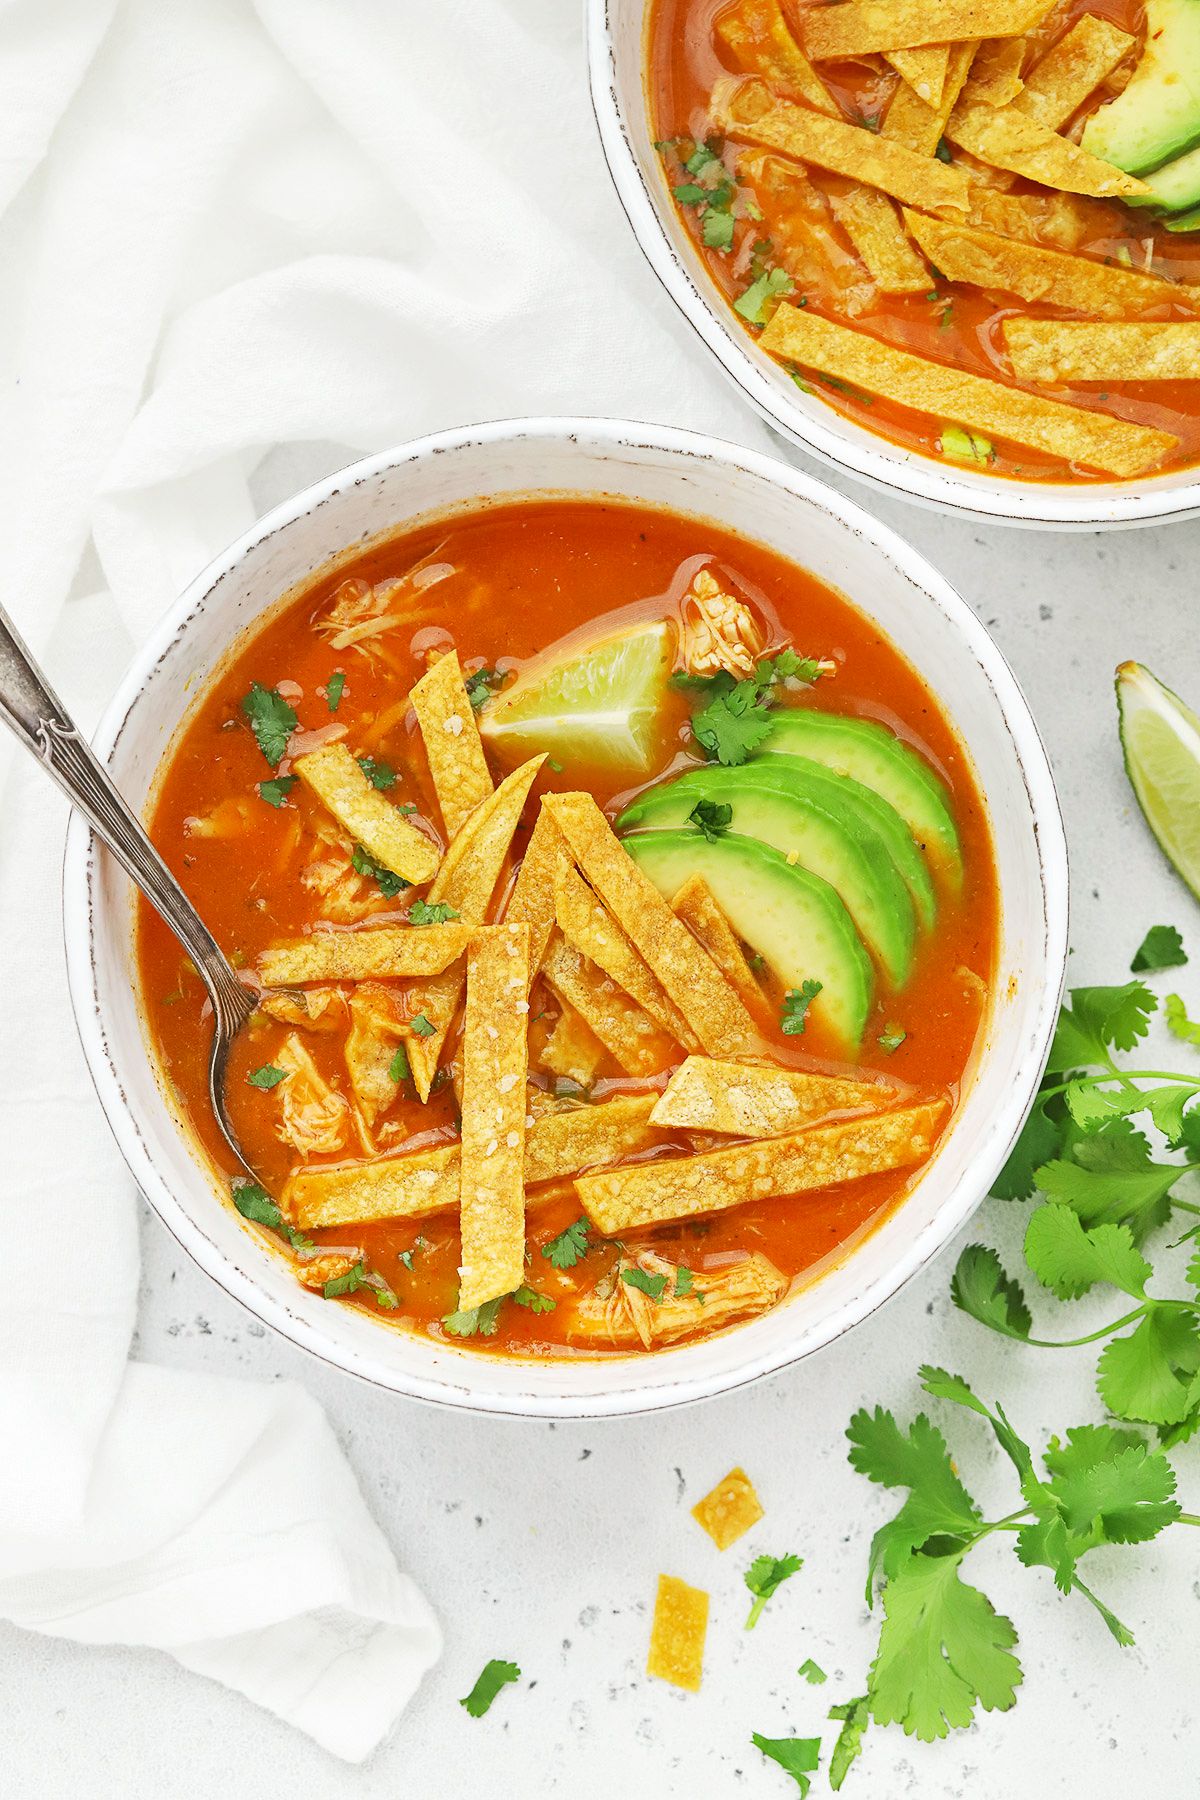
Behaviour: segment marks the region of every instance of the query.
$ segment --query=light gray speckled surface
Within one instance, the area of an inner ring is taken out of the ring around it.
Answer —
[[[847,1469],[842,1430],[864,1400],[916,1410],[915,1367],[925,1359],[960,1369],[1034,1435],[1094,1415],[1087,1351],[1056,1358],[995,1340],[953,1311],[946,1293],[955,1250],[849,1339],[781,1377],[696,1409],[627,1424],[523,1425],[440,1414],[355,1384],[273,1338],[202,1277],[153,1219],[146,1216],[139,1352],[152,1360],[249,1377],[299,1379],[325,1403],[380,1521],[445,1621],[447,1652],[392,1739],[364,1769],[347,1769],[247,1703],[150,1653],[80,1649],[0,1628],[4,1676],[3,1793],[27,1800],[78,1793],[90,1800],[266,1800],[543,1795],[605,1800],[623,1792],[693,1800],[797,1791],[749,1745],[750,1733],[819,1732],[829,1702],[860,1692],[873,1637],[861,1596],[867,1545],[887,1501]],[[921,544],[990,625],[1023,683],[1048,742],[1066,812],[1074,876],[1073,979],[1118,980],[1147,923],[1176,920],[1200,953],[1200,918],[1151,845],[1126,787],[1116,747],[1110,675],[1119,658],[1142,657],[1177,685],[1200,695],[1194,600],[1200,524],[1110,536],[1023,534],[963,525],[866,496],[866,504]],[[1059,1600],[1047,1574],[1022,1571],[1005,1547],[976,1555],[980,1582],[1018,1625],[1027,1680],[1016,1709],[931,1748],[879,1731],[844,1791],[867,1800],[1092,1796],[1121,1786],[1183,1798],[1200,1792],[1195,1752],[1200,1666],[1200,1545],[1183,1530],[1094,1572],[1108,1600],[1137,1629],[1138,1648],[1120,1653],[1086,1605]],[[674,1571],[713,1594],[704,1693],[686,1698],[643,1675],[650,1600],[658,1570]],[[722,1558],[688,1518],[686,1508],[737,1460],[753,1474],[768,1513],[761,1527]],[[747,1635],[742,1569],[758,1549],[802,1551],[807,1566]],[[526,1678],[477,1723],[456,1705],[488,1656],[515,1658]],[[954,1420],[955,1442],[985,1504],[1008,1492],[1004,1470],[974,1422]],[[978,1234],[1015,1246],[1022,1211],[988,1203]],[[1178,1453],[1184,1495],[1200,1501],[1200,1451]],[[808,1688],[794,1671],[810,1655],[831,1673],[826,1688]],[[276,496],[321,465],[271,483]]]

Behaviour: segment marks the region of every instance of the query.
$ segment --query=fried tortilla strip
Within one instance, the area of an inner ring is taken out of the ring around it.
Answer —
[[[550,794],[543,803],[550,809],[576,863],[686,1019],[700,1044],[710,1055],[732,1054],[751,1048],[756,1036],[752,1019],[740,999],[650,881],[625,852],[590,793]]]
[[[771,1307],[787,1292],[789,1281],[763,1254],[752,1254],[718,1269],[700,1272],[686,1271],[651,1250],[643,1250],[635,1257],[623,1257],[612,1272],[578,1300],[564,1322],[570,1339],[596,1342],[602,1339],[612,1346],[649,1349],[680,1339],[702,1328],[707,1332]],[[656,1277],[661,1277],[663,1285],[657,1300],[622,1278],[626,1271],[639,1270],[657,1284]],[[682,1275],[684,1292],[678,1292]]]
[[[859,258],[835,220],[827,196],[816,188],[801,165],[775,153],[749,150],[738,157],[739,178],[750,185],[767,222],[776,261],[803,290],[815,280],[833,293],[839,315],[857,317],[877,301],[877,291]]]
[[[280,987],[315,982],[419,978],[439,974],[462,956],[474,928],[463,923],[448,922],[431,927],[381,926],[356,929],[323,929],[262,951],[258,961],[258,973],[265,986]]]
[[[343,742],[328,743],[294,760],[294,771],[356,842],[364,848],[374,861],[410,883],[426,883],[436,874],[440,859],[437,846],[373,786]]]
[[[786,1069],[773,1065],[749,1064],[690,1056],[674,1074],[650,1117],[653,1124],[754,1138],[791,1134],[835,1113],[879,1110],[895,1099],[895,1089],[874,1083],[856,1082]]]
[[[424,1151],[378,1158],[370,1161],[301,1168],[289,1177],[280,1200],[286,1212],[301,1229],[317,1229],[397,1218],[414,1218],[458,1207],[460,1195],[460,1145],[456,1142]],[[657,1097],[655,1093],[632,1095],[542,1115],[526,1133],[524,1178],[530,1187],[570,1178],[634,1154],[662,1140],[662,1135],[648,1121]]]
[[[259,1002],[261,1010],[280,1023],[323,1035],[344,1029],[346,1014],[346,1000],[340,989],[331,986],[314,988],[306,992],[286,993],[263,993]]]
[[[1015,103],[1017,109],[1050,130],[1058,131],[1117,66],[1135,49],[1137,40],[1108,21],[1090,13],[1084,14],[1066,34],[1035,66],[1025,80],[1024,89]]]
[[[647,1661],[647,1673],[686,1691],[696,1692],[700,1689],[709,1604],[709,1595],[672,1576],[660,1573]]]
[[[712,1540],[720,1552],[726,1550],[764,1516],[764,1510],[751,1481],[741,1466],[736,1466],[705,1496],[691,1510],[692,1515]]]
[[[558,934],[553,935],[541,972],[560,1001],[575,1011],[623,1070],[634,1076],[654,1075],[673,1060],[669,1041],[656,1028],[654,1020],[614,982]]]
[[[1166,304],[1194,307],[1200,299],[1200,291],[1123,267],[1011,239],[968,225],[937,220],[909,210],[904,221],[926,255],[948,280],[1011,293],[1027,301],[1048,303],[1112,319]]]
[[[468,1311],[516,1290],[523,1281],[525,1234],[524,1161],[526,1134],[526,1110],[529,929],[521,924],[505,924],[474,939],[467,952],[467,984],[464,1032],[460,1175],[460,1225],[462,1254],[458,1307]]]
[[[973,63],[969,81],[966,85],[964,98],[995,107],[1009,104],[1023,91],[1022,73],[1027,47],[1022,37],[1002,39],[993,39],[980,45]]]
[[[1134,477],[1154,467],[1179,441],[1171,434],[1131,424],[1104,413],[1070,406],[900,351],[878,340],[783,303],[760,339],[764,349],[784,362],[815,369],[919,411],[1016,444],[1041,450],[1066,462],[1078,462],[1121,477]]]
[[[777,0],[740,0],[740,4],[721,16],[716,26],[716,36],[742,69],[760,76],[781,92],[801,99],[824,113],[840,117],[838,106],[795,38]]]
[[[884,52],[885,59],[900,75],[905,83],[922,99],[934,109],[940,105],[948,70],[950,43],[942,43],[906,49],[895,49]]]
[[[447,837],[454,838],[471,812],[492,794],[493,788],[473,710],[465,686],[456,650],[441,656],[412,688],[409,698],[416,713]]]
[[[564,1008],[537,1061],[540,1068],[550,1073],[576,1083],[581,1087],[589,1087],[604,1060],[605,1050],[601,1042],[573,1009]]]
[[[404,1035],[404,1022],[397,991],[368,980],[356,985],[350,994],[348,1004],[352,1024],[345,1043],[344,1055],[356,1103],[368,1126],[373,1126],[380,1114],[396,1100],[400,1082],[391,1073],[396,1054]]]
[[[671,901],[671,909],[697,939],[751,1012],[762,1011],[765,1005],[764,993],[731,926],[701,876],[695,874],[680,888]]]
[[[482,925],[530,789],[545,758],[541,754],[520,766],[475,810],[453,840],[427,897],[431,904],[444,902],[453,908],[463,924]],[[427,1100],[442,1048],[462,995],[464,971],[453,966],[410,995],[410,1017],[423,1017],[434,1026],[434,1032],[409,1038],[409,1060],[418,1097]]]
[[[933,157],[942,136],[946,122],[957,101],[972,65],[978,47],[974,41],[951,44],[946,76],[939,105],[935,107],[926,102],[905,83],[900,86],[890,102],[879,135],[923,157]]]
[[[818,62],[919,46],[972,39],[1011,37],[1026,34],[1049,12],[1054,0],[938,0],[934,5],[925,0],[846,0],[845,4],[810,7],[803,16],[803,39],[808,55]]]
[[[635,1228],[722,1211],[730,1207],[771,1197],[796,1195],[917,1163],[929,1155],[947,1104],[940,1100],[688,1157],[658,1159],[579,1178],[575,1184],[585,1213],[605,1236],[613,1236]]]
[[[1053,384],[1120,381],[1200,380],[1200,322],[1173,323],[1095,323],[1008,317],[1001,323],[1004,340],[1015,374],[1022,379]]]
[[[530,930],[530,961],[531,981],[541,966],[555,921],[555,873],[564,849],[562,839],[545,807],[539,809],[538,816],[525,848],[515,883],[505,909],[504,917],[507,922],[527,924]]]
[[[565,855],[560,855],[555,875],[556,922],[567,944],[598,967],[647,1013],[670,1038],[690,1049],[696,1047],[695,1036],[652,972]]]
[[[712,97],[715,123],[739,141],[748,141],[872,186],[923,210],[968,209],[968,183],[966,173],[932,158],[918,156],[899,144],[860,127],[820,115],[801,105],[775,98],[763,82],[754,80],[720,85]]]
[[[997,107],[974,101],[962,95],[946,123],[944,136],[985,164],[1011,172],[1060,191],[1102,197],[1130,198],[1151,193],[1146,184],[1096,157],[1013,106]]]
[[[914,249],[905,231],[894,203],[884,194],[873,188],[857,186],[850,193],[833,199],[834,212],[853,243],[880,291],[886,293],[928,292],[932,282],[930,271]]]
[[[1107,203],[1059,193],[1007,193],[977,184],[972,184],[971,209],[966,223],[1004,236],[1046,245],[1063,250],[1075,250],[1089,238],[1110,235],[1119,228],[1113,221],[1112,210]]]

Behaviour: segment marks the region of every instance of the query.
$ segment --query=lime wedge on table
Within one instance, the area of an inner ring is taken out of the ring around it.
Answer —
[[[1120,737],[1128,776],[1149,827],[1172,865],[1199,897],[1200,893],[1200,719],[1140,663],[1128,662],[1119,665],[1116,677]]]
[[[649,770],[659,749],[663,695],[672,660],[671,626],[660,619],[538,661],[483,709],[479,722],[482,735],[506,760],[517,761],[543,750],[564,765],[580,763],[633,770]]]

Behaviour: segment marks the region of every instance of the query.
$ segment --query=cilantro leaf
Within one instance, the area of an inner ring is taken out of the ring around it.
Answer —
[[[862,1751],[862,1739],[870,1720],[868,1696],[863,1695],[831,1707],[828,1716],[830,1720],[842,1722],[842,1727],[834,1747],[829,1766],[829,1784],[832,1791],[839,1791],[852,1764]]]
[[[1030,1218],[1025,1240],[1026,1260],[1037,1279],[1061,1300],[1076,1299],[1097,1282],[1105,1282],[1138,1299],[1145,1299],[1145,1284],[1153,1270],[1135,1247],[1131,1232],[1126,1225],[1102,1224],[1088,1231],[1070,1206],[1053,1202],[1039,1207]]]
[[[461,914],[446,902],[428,903],[418,898],[410,903],[407,916],[410,924],[416,926],[428,926],[460,919]]]
[[[491,1659],[485,1665],[468,1696],[462,1698],[459,1702],[473,1718],[480,1718],[486,1714],[500,1691],[505,1685],[517,1682],[521,1676],[520,1668],[514,1662]]]
[[[354,870],[362,876],[375,879],[383,896],[390,899],[412,884],[374,860],[363,847],[356,844],[352,850],[351,863]]]
[[[1073,1207],[1085,1225],[1127,1224],[1138,1245],[1169,1216],[1169,1192],[1185,1172],[1183,1165],[1154,1162],[1145,1137],[1122,1118],[1117,1118],[1075,1143],[1073,1160],[1057,1159],[1036,1170],[1038,1184],[1046,1194]]]
[[[707,199],[709,191],[706,187],[695,182],[689,182],[676,185],[672,188],[673,197],[681,206],[694,206]]]
[[[257,784],[257,790],[261,798],[269,805],[277,809],[282,807],[287,796],[298,780],[295,776],[273,778]]]
[[[791,1552],[780,1558],[763,1555],[756,1558],[744,1575],[745,1584],[755,1598],[745,1625],[747,1630],[755,1626],[767,1603],[781,1585],[803,1567],[803,1559]]]
[[[426,1037],[434,1035],[437,1028],[428,1018],[425,1013],[421,1012],[414,1016],[409,1022],[412,1030],[418,1037]]]
[[[241,703],[241,710],[250,722],[260,749],[272,768],[277,768],[284,755],[289,737],[298,723],[297,712],[273,689],[267,689],[255,680]]]
[[[955,1304],[979,1322],[1004,1335],[1018,1339],[1027,1339],[1032,1329],[1032,1320],[1020,1285],[1007,1275],[995,1251],[977,1244],[967,1246],[961,1254],[952,1279],[951,1294]]]
[[[794,292],[794,284],[784,269],[773,268],[762,273],[734,302],[734,310],[749,323],[763,326],[767,321],[763,310],[772,300],[782,298]]]
[[[877,1042],[885,1052],[891,1054],[901,1046],[906,1039],[908,1033],[896,1023],[889,1023],[878,1037]]]
[[[388,1072],[389,1078],[397,1084],[410,1078],[411,1071],[405,1047],[401,1044],[396,1050],[389,1065]]]
[[[665,1274],[650,1274],[639,1268],[628,1268],[621,1271],[621,1279],[628,1286],[642,1292],[655,1302],[660,1301],[668,1279]]]
[[[897,1515],[875,1533],[871,1548],[866,1591],[867,1602],[872,1605],[877,1574],[892,1578],[934,1536],[960,1540],[978,1527],[979,1510],[954,1471],[943,1435],[925,1414],[919,1414],[904,1434],[891,1413],[878,1407],[873,1414],[862,1409],[852,1417],[847,1433],[851,1446],[849,1461],[856,1471],[882,1486],[909,1488],[909,1495]]]
[[[674,1291],[675,1297],[685,1297],[693,1292],[694,1284],[694,1275],[692,1271],[683,1267],[678,1267],[676,1273]]]
[[[1175,1037],[1196,1047],[1200,1047],[1200,1023],[1189,1018],[1186,1008],[1180,996],[1172,993],[1167,995],[1164,1002],[1166,1022],[1170,1031]]]
[[[503,1296],[474,1309],[458,1310],[442,1317],[441,1323],[452,1336],[469,1337],[477,1334],[487,1336],[494,1335],[497,1328],[498,1315]]]
[[[1083,1067],[1105,1066],[1110,1063],[1109,1047],[1129,1051],[1148,1033],[1150,1015],[1158,1008],[1158,998],[1140,981],[1117,986],[1080,987],[1071,991],[1070,1004],[1061,1011],[1046,1072],[1059,1073]]]
[[[1133,973],[1168,969],[1185,965],[1188,960],[1179,931],[1171,926],[1157,925],[1151,927],[1133,958],[1130,966]]]
[[[735,223],[732,212],[709,204],[703,213],[701,229],[702,241],[706,247],[727,251],[732,247]]]
[[[357,758],[360,768],[372,786],[379,791],[387,791],[395,784],[398,778],[396,770],[385,761],[377,760],[370,756]]]
[[[482,667],[465,677],[465,689],[472,709],[477,711],[483,707],[492,694],[504,681],[504,677],[498,669]]]
[[[1036,1191],[1036,1168],[1057,1156],[1063,1147],[1065,1128],[1063,1104],[1059,1096],[1040,1098],[1036,1101],[1004,1166],[992,1185],[992,1194],[1001,1199],[1027,1199]]]
[[[334,714],[338,709],[343,693],[345,682],[345,672],[337,669],[331,676],[325,685],[326,703],[329,711]]]
[[[706,707],[696,714],[692,723],[693,734],[710,758],[726,766],[739,766],[761,744],[771,730],[771,721],[766,709],[759,704],[760,689],[754,680],[744,680],[717,694]]]
[[[822,982],[812,979],[804,979],[799,990],[792,989],[785,992],[781,1018],[781,1029],[785,1035],[801,1035],[805,1031],[808,1008],[822,989]]]
[[[756,679],[760,689],[765,689],[774,684],[781,683],[790,679],[809,686],[815,684],[824,671],[822,663],[817,659],[800,656],[792,647],[787,647],[773,656],[759,659],[756,668]]]
[[[797,1669],[797,1674],[811,1685],[820,1685],[825,1683],[828,1678],[825,1671],[810,1657]]]
[[[997,1613],[983,1593],[963,1582],[959,1573],[962,1551],[948,1556],[912,1556],[884,1588],[884,1616],[877,1655],[870,1670],[869,1695],[872,1716],[878,1724],[899,1723],[907,1733],[926,1741],[945,1736],[950,1728],[971,1724],[977,1704],[990,1711],[1011,1708],[1022,1676],[1019,1661],[1010,1653],[1018,1638],[1010,1620]]]
[[[236,1210],[246,1219],[273,1229],[279,1228],[282,1223],[282,1212],[277,1204],[259,1184],[242,1180],[233,1185],[232,1196]]]
[[[248,1084],[258,1089],[269,1091],[287,1078],[288,1071],[275,1065],[269,1063],[261,1066],[247,1076]]]
[[[548,1243],[542,1246],[541,1254],[550,1261],[553,1267],[560,1270],[571,1269],[588,1251],[587,1237],[591,1225],[586,1217],[581,1217]]]
[[[732,805],[727,803],[717,803],[701,798],[688,815],[688,823],[695,825],[708,842],[715,842],[728,831],[732,818]]]
[[[332,1299],[356,1292],[363,1284],[365,1269],[360,1261],[355,1263],[342,1274],[331,1278],[324,1283],[321,1290],[324,1297]]]
[[[537,1315],[544,1314],[555,1310],[557,1303],[552,1297],[543,1294],[527,1284],[522,1284],[512,1293],[511,1297],[515,1303]]]
[[[1191,1315],[1156,1304],[1131,1333],[1111,1340],[1100,1356],[1097,1371],[1097,1388],[1108,1409],[1121,1418],[1168,1426],[1181,1422],[1200,1401],[1200,1336]]]
[[[931,1365],[923,1365],[920,1371],[922,1386],[931,1396],[945,1399],[972,1411],[989,1422],[1000,1446],[1013,1464],[1025,1486],[1033,1476],[1033,1458],[1030,1448],[1018,1434],[998,1405],[994,1411],[981,1401],[962,1377]]]
[[[811,1784],[809,1778],[818,1768],[821,1739],[793,1737],[770,1739],[755,1731],[750,1740],[767,1758],[776,1762],[797,1783],[802,1800],[809,1792]]]
[[[696,175],[715,164],[720,160],[712,148],[706,143],[699,143],[689,158],[685,161],[684,166],[686,172],[692,175]]]

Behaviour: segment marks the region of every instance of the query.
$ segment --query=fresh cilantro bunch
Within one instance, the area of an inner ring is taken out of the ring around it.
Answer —
[[[753,676],[740,680],[723,670],[712,676],[694,676],[683,672],[672,677],[672,686],[705,699],[705,704],[693,715],[692,733],[709,758],[727,766],[740,766],[765,739],[771,730],[770,710],[776,689],[788,682],[811,687],[827,669],[820,660],[799,655],[788,647],[774,656],[760,659]]]

